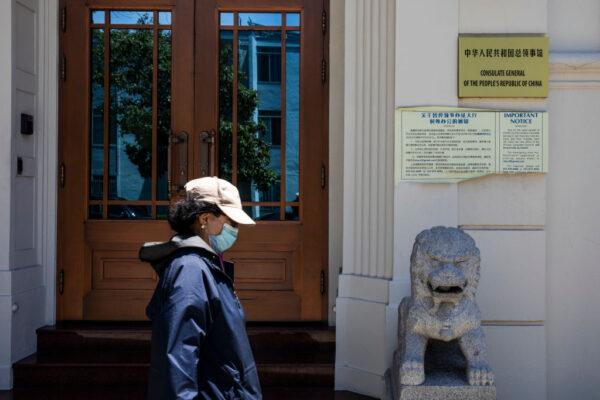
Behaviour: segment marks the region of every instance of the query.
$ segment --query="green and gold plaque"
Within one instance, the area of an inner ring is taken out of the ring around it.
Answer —
[[[548,37],[544,36],[502,35],[460,35],[458,46],[458,94],[459,98],[472,97],[514,97],[543,98],[548,96],[548,52],[549,46]]]

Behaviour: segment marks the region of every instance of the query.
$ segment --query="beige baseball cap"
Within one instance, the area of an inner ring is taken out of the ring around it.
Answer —
[[[216,204],[226,216],[238,224],[247,225],[254,225],[255,223],[250,216],[243,211],[238,189],[228,181],[215,177],[204,177],[189,181],[185,185],[186,196],[189,201],[191,199],[204,201]]]

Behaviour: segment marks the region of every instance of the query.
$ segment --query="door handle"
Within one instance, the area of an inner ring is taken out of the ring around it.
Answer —
[[[214,129],[213,129],[206,131],[202,131],[200,135],[201,137],[202,142],[205,143],[214,144],[215,142],[216,133]]]
[[[170,199],[184,190],[184,186],[187,181],[187,152],[188,134],[185,130],[169,136],[168,149],[167,174],[168,176],[168,191]],[[178,149],[173,149],[175,145]]]
[[[216,129],[209,129],[211,130],[200,131],[200,138],[202,145],[206,148],[205,152],[203,149],[202,163],[201,166],[201,176],[216,176],[216,149],[215,151],[216,144]]]

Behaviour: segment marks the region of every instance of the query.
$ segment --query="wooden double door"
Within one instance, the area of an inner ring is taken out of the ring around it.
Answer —
[[[237,244],[224,256],[235,262],[235,285],[249,320],[324,320],[327,316],[327,142],[327,2],[308,0],[61,0],[60,9],[59,187],[57,281],[57,314],[59,320],[144,320],[146,307],[158,280],[150,265],[138,261],[138,251],[143,242],[166,240],[173,234],[166,220],[170,203],[180,198],[183,184],[192,178],[217,175],[232,182],[239,188],[245,210],[258,222],[255,227],[241,228]]]

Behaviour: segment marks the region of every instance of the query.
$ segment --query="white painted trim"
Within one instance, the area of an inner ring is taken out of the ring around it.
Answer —
[[[492,224],[486,225],[482,224],[478,225],[474,224],[462,224],[458,226],[458,227],[464,230],[473,231],[477,231],[482,230],[486,231],[490,230],[495,231],[542,231],[545,229],[545,225],[500,225]]]
[[[57,227],[57,166],[58,136],[58,54],[59,50],[58,35],[58,0],[45,0],[40,2],[39,17],[39,34],[38,61],[39,65],[38,96],[38,113],[40,141],[38,147],[38,197],[39,223],[38,227],[39,259],[45,270],[46,302],[45,324],[54,324],[56,320],[56,296],[55,291]]]
[[[0,390],[10,390],[12,387],[12,365],[0,365]]]
[[[391,362],[391,356],[397,345],[396,327],[397,323],[397,305],[391,306],[384,302],[374,301],[370,299],[379,292],[388,292],[389,280],[355,276],[347,276],[341,275],[340,293],[346,292],[352,297],[337,297],[336,363],[335,387],[339,390],[347,390],[372,396],[380,399],[384,389],[384,375]],[[357,289],[361,284],[367,287],[363,289]],[[362,293],[367,299],[358,298]],[[352,283],[349,288],[348,282]],[[384,300],[380,298],[374,300]]]
[[[383,376],[360,369],[349,367],[351,366],[335,366],[335,390],[347,390],[364,395],[371,396],[377,398],[381,398],[385,388],[385,381]],[[344,382],[344,385],[338,385],[338,382]]]
[[[553,90],[600,90],[600,81],[549,81],[549,88]]]
[[[596,79],[600,79],[600,52],[550,52],[550,72],[553,74],[575,73],[580,79],[586,74],[594,74]]]
[[[562,52],[552,52],[550,55],[550,70],[549,85],[551,89],[593,89],[595,90],[600,89],[600,52],[576,52],[572,53]]]
[[[13,38],[13,1],[1,1],[0,6],[0,50],[2,54],[0,61],[0,111],[0,390],[9,390],[12,385],[12,371],[10,363],[12,334],[11,291],[11,283],[12,273],[10,269],[12,248],[11,243],[12,231],[12,166],[13,98],[14,53]]]
[[[329,48],[329,69],[337,72],[329,76],[329,167],[328,190],[329,196],[328,207],[329,221],[328,262],[329,266],[328,305],[328,320],[330,326],[334,326],[336,319],[335,305],[338,289],[338,277],[343,261],[343,250],[342,245],[344,228],[343,211],[343,162],[344,156],[343,152],[344,134],[344,11],[345,7],[344,0],[331,0],[330,7]]]
[[[387,304],[389,300],[389,279],[376,278],[356,275],[344,274],[339,275],[339,298],[350,298],[360,300]]]
[[[12,179],[13,157],[12,153],[13,111],[13,80],[14,70],[13,65],[14,61],[13,30],[13,1],[2,1],[0,7],[0,49],[3,53],[0,62],[0,102],[3,106],[0,110],[0,229],[0,269],[9,271],[12,264],[12,249],[11,245],[12,231]]]
[[[42,265],[32,265],[27,267],[14,268],[8,272],[10,286],[8,295],[15,296],[42,286],[44,286],[44,273]]]
[[[392,306],[398,307],[403,298],[411,295],[411,282],[409,274],[405,276],[396,278],[389,282],[389,305]]]

